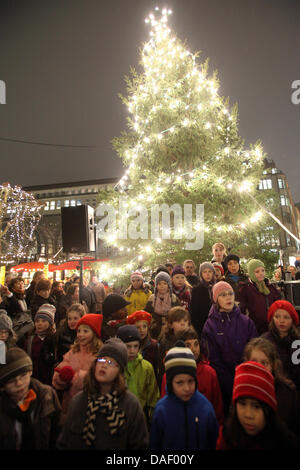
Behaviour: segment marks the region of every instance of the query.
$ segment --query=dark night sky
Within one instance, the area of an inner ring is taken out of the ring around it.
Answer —
[[[193,52],[201,51],[201,60],[210,57],[210,71],[218,70],[220,82],[219,95],[230,97],[230,104],[238,103],[240,120],[239,130],[247,145],[261,139],[266,153],[287,176],[295,203],[300,201],[299,169],[300,139],[300,106],[291,103],[291,83],[300,78],[300,0],[172,0],[155,2],[143,0],[41,0],[12,1],[0,0],[0,80],[4,80],[7,88],[6,105],[0,105],[0,129],[1,182],[7,181],[24,186],[116,177],[123,176],[122,163],[112,149],[111,140],[126,128],[127,111],[118,96],[119,92],[125,92],[124,74],[129,74],[129,66],[137,66],[141,44],[149,40],[149,28],[143,21],[156,6],[171,8],[173,13],[169,19],[169,25]],[[93,146],[96,148],[78,148],[49,146],[10,142],[1,139],[16,139],[25,141],[78,146]]]

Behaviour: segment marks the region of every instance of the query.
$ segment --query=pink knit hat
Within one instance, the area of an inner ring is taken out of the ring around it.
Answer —
[[[143,280],[143,276],[141,272],[137,271],[136,271],[132,273],[131,276],[131,281],[136,280]]]
[[[219,295],[223,292],[228,290],[233,291],[233,289],[230,284],[224,281],[219,281],[221,282],[218,282],[213,286],[212,291],[213,299],[214,303],[216,303]]]

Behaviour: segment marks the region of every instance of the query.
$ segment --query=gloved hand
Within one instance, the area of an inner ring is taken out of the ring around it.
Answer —
[[[75,371],[69,366],[65,366],[60,369],[59,368],[55,368],[54,370],[59,373],[60,379],[64,382],[68,383],[71,382],[75,373]]]

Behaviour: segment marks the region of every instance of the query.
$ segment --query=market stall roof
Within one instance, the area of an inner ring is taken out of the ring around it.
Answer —
[[[43,270],[47,263],[39,262],[28,262],[30,263],[25,263],[14,266],[10,268],[10,271],[16,272],[27,271],[34,271]],[[52,272],[60,270],[72,270],[79,269],[80,264],[80,260],[72,260],[58,265],[52,264],[48,265],[49,272]],[[83,257],[83,269],[92,269],[92,263],[97,262],[106,262],[110,260],[108,258],[104,259],[96,259],[89,257]]]

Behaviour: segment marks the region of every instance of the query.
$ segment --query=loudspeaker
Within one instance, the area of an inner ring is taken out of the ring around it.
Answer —
[[[285,299],[292,303],[297,310],[300,310],[300,282],[299,280],[297,281],[284,281],[284,293]]]
[[[94,216],[94,210],[91,206],[85,205],[73,207],[63,207],[61,210],[61,219],[62,235],[63,251],[66,253],[87,253],[95,251],[95,239]]]

